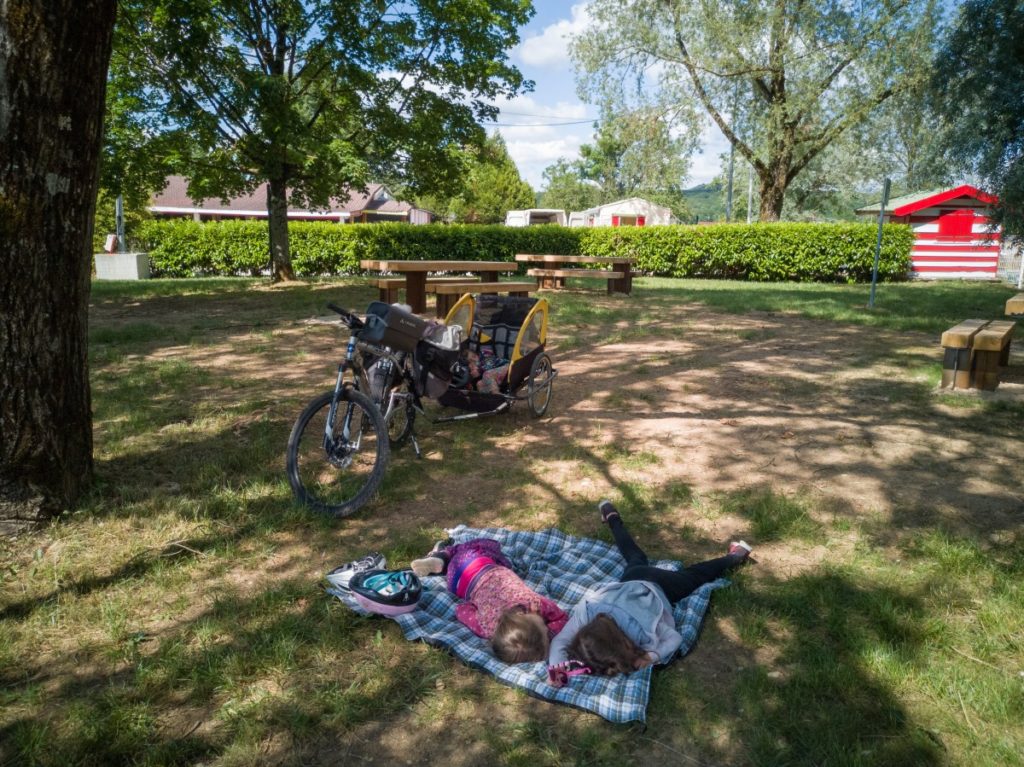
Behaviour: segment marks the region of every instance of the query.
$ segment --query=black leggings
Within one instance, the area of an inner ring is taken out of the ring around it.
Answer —
[[[627,563],[620,580],[624,582],[628,581],[643,580],[655,583],[661,587],[669,601],[674,604],[686,597],[699,587],[715,580],[742,561],[742,555],[728,555],[689,566],[680,571],[671,571],[651,566],[647,556],[636,543],[618,516],[612,516],[608,522],[617,546]]]

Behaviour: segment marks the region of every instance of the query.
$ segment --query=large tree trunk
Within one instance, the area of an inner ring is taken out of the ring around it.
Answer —
[[[759,222],[775,222],[779,220],[782,212],[786,190],[788,185],[786,168],[777,165],[770,166],[768,174],[759,177],[760,185],[760,199]]]
[[[287,207],[287,188],[286,181],[282,179],[270,179],[268,183],[268,192],[269,240],[271,255],[271,269],[272,277],[275,282],[294,280],[294,274],[290,258]]]
[[[87,357],[87,317],[90,282],[92,222],[97,188],[107,66],[110,55],[116,0],[0,0],[0,308],[0,532],[11,532],[73,507],[92,477],[92,427]]]

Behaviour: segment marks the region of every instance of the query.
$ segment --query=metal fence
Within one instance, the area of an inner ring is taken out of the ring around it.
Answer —
[[[1024,261],[1024,243],[1019,239],[1007,239],[1003,241],[999,259],[997,273],[1000,278],[1020,288],[1022,287],[1022,277],[1024,273],[1021,268]]]

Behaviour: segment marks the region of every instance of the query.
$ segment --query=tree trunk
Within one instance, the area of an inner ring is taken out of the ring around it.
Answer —
[[[74,506],[92,476],[92,430],[87,351],[87,330],[91,264],[91,240],[103,122],[105,84],[117,0],[0,0],[0,308],[0,532],[11,533]]]
[[[285,179],[270,179],[268,183],[268,190],[269,240],[271,256],[271,272],[274,282],[294,280],[294,275],[290,257],[287,209],[288,205],[287,196],[287,187]]]
[[[768,175],[759,177],[760,185],[760,199],[759,222],[775,222],[779,220],[783,208],[785,193],[788,185],[786,169],[779,166],[770,166]]]

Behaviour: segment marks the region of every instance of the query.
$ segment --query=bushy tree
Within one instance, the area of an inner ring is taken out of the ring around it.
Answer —
[[[979,174],[984,186],[1000,198],[995,213],[1008,233],[1024,235],[1024,77],[1024,8],[1014,0],[968,0],[961,5],[952,30],[937,58],[933,83],[933,102],[949,123],[945,135],[947,145],[961,160],[959,168]]]
[[[681,108],[680,117],[689,120],[698,108],[712,120],[758,175],[761,220],[778,220],[788,188],[814,159],[887,100],[925,78],[928,51],[937,13],[934,0],[868,0],[856,3],[806,3],[793,0],[746,0],[726,4],[673,0],[594,0],[589,7],[595,23],[572,45],[584,95],[614,95],[626,103],[632,98]],[[751,118],[761,127],[757,132],[748,131]]]
[[[267,183],[271,265],[276,280],[292,278],[286,221],[289,202],[316,207],[350,189],[384,177],[414,192],[455,189],[464,171],[460,147],[483,144],[484,134],[478,123],[496,116],[495,98],[516,94],[528,84],[508,61],[507,50],[519,41],[517,29],[533,15],[531,0],[447,0],[413,0],[396,4],[362,0],[341,3],[328,0],[122,0],[123,65],[141,78],[165,119],[163,129],[188,132],[188,152],[181,157],[193,197],[229,197]]]
[[[461,192],[450,201],[448,209],[456,221],[466,223],[504,223],[506,211],[533,207],[535,203],[535,193],[531,186],[522,179],[502,137],[496,133],[487,139],[482,149],[470,149],[468,167],[465,184]]]
[[[581,145],[578,159],[570,162],[562,159],[544,171],[550,189],[542,197],[546,206],[561,199],[575,204],[567,206],[551,205],[576,210],[628,197],[639,196],[670,207],[679,219],[689,216],[683,196],[683,185],[690,157],[696,146],[696,135],[685,133],[673,135],[664,114],[654,109],[645,108],[623,113],[609,113],[596,124],[593,143]]]
[[[569,211],[581,211],[598,205],[602,198],[602,191],[595,183],[584,180],[576,163],[562,158],[542,172],[546,186],[540,197],[540,207],[546,208],[563,209]]]

